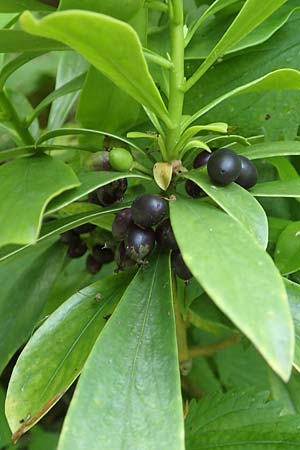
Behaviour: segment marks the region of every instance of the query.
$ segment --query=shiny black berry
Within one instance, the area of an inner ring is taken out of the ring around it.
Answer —
[[[63,243],[67,245],[70,245],[78,243],[80,240],[79,236],[73,230],[69,230],[61,234],[60,238]]]
[[[114,259],[114,253],[112,249],[101,244],[95,244],[92,250],[92,255],[94,259],[98,262],[102,264],[107,264],[113,261]]]
[[[125,208],[117,213],[113,222],[112,227],[112,234],[115,240],[120,241],[124,240],[125,237],[127,233],[129,227],[133,224],[131,208]]]
[[[190,180],[186,180],[185,185],[185,189],[187,194],[193,198],[197,198],[206,196],[206,194],[197,184]]]
[[[117,180],[96,190],[97,195],[99,204],[103,206],[108,206],[114,203],[114,202],[122,200],[127,189],[128,184],[127,179],[123,178],[124,179]]]
[[[206,165],[211,155],[211,153],[205,150],[201,152],[195,157],[195,158],[193,162],[193,166],[194,168],[198,168],[203,166]]]
[[[92,232],[96,227],[97,226],[89,223],[87,223],[82,225],[81,225],[73,229],[73,233],[74,232],[79,235],[82,234],[84,234]]]
[[[125,245],[124,241],[122,241],[116,250],[115,255],[115,260],[117,264],[118,268],[118,270],[123,270],[136,264],[136,262],[131,259],[128,255],[126,251]]]
[[[132,226],[129,231],[125,239],[125,247],[127,255],[133,260],[137,262],[142,262],[142,260],[150,254],[154,247],[155,243],[155,234],[153,230],[145,230],[140,228],[136,226]]]
[[[168,206],[167,201],[158,195],[152,194],[144,194],[135,200],[132,205],[132,217],[135,224],[143,227],[148,228],[159,223],[167,214],[168,210]]]
[[[184,280],[188,280],[192,278],[192,275],[185,263],[179,250],[174,250],[171,255],[171,264],[172,268],[178,277]]]
[[[239,177],[234,181],[241,186],[246,189],[248,189],[252,187],[257,183],[258,175],[257,170],[254,164],[247,158],[243,156],[240,156],[241,166],[241,171]]]
[[[78,258],[82,256],[86,253],[87,249],[87,247],[84,241],[80,239],[78,241],[71,244],[70,245],[68,249],[67,253],[70,258]]]
[[[157,243],[158,241],[159,246],[167,250],[173,250],[178,248],[176,240],[172,229],[171,224],[169,219],[166,219],[157,227],[155,232]]]
[[[88,272],[92,274],[94,274],[98,273],[101,269],[102,268],[102,264],[97,261],[96,260],[92,255],[88,255],[86,262],[86,267]]]
[[[88,202],[91,203],[99,205],[99,201],[98,199],[97,192],[95,191],[93,191],[88,194]]]
[[[220,185],[224,186],[236,180],[240,174],[241,170],[241,161],[239,157],[236,153],[229,149],[223,148],[225,149],[220,149],[214,152],[209,159],[207,165],[208,174],[214,182]]]

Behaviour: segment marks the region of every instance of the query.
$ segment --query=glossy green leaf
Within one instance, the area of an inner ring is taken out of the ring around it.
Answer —
[[[268,223],[266,215],[261,205],[254,199],[252,195],[238,185],[233,183],[225,187],[218,187],[211,182],[207,174],[195,170],[183,175],[187,178],[193,181],[199,186],[225,211],[232,217],[245,227],[255,239],[263,248],[267,248],[268,238]]]
[[[25,10],[42,11],[54,11],[53,7],[50,6],[37,0],[0,0],[0,12],[3,13],[14,13],[21,12]]]
[[[284,279],[284,281],[287,293],[292,316],[294,324],[295,332],[295,348],[294,361],[294,365],[300,373],[300,285],[297,284],[289,280]]]
[[[0,308],[0,373],[17,350],[32,333],[39,319],[44,308],[53,283],[61,269],[67,248],[61,244],[57,244],[50,246],[47,244],[49,248],[45,250],[45,246],[42,246],[37,249],[31,248],[23,254],[1,263],[0,268],[1,291]]]
[[[66,49],[65,45],[62,44],[54,40],[41,37],[33,36],[23,31],[17,30],[7,30],[3,29],[5,30],[0,30],[0,52],[3,53],[28,52],[36,51],[38,52],[57,51]]]
[[[300,197],[300,179],[288,179],[290,180],[278,181],[272,181],[263,183],[259,183],[250,190],[251,194],[257,197],[293,197],[295,198]]]
[[[125,20],[126,21],[136,14],[139,9],[143,6],[144,0],[107,0],[103,1],[95,0],[85,0],[84,3],[80,0],[61,0],[60,5],[60,10],[71,9],[81,9],[90,10],[99,13],[115,17],[121,20]]]
[[[237,221],[221,211],[200,201],[178,199],[170,203],[171,221],[175,235],[185,261],[192,273],[214,302],[253,343],[261,353],[273,369],[286,381],[290,376],[294,347],[294,338],[292,321],[282,280],[271,259],[257,244]]]
[[[214,64],[217,59],[225,54],[227,50],[231,48],[240,41],[284,4],[288,0],[265,0],[263,3],[259,0],[247,0],[239,13],[229,28],[218,43],[212,50],[203,63],[191,78],[187,82],[186,89],[188,89]]]
[[[115,132],[133,127],[140,113],[140,105],[131,97],[119,88],[106,77],[100,73],[92,66],[89,71],[87,77],[81,96],[77,112],[77,117],[80,123],[86,128],[90,128],[98,130],[105,130],[111,132]],[[99,96],[95,96],[95,92],[99,92]]]
[[[284,90],[282,89],[296,90],[300,90],[300,73],[298,70],[290,69],[278,69],[264,76],[232,90],[217,98],[207,105],[202,108],[194,114],[191,118],[187,120],[186,125],[189,125],[196,120],[224,101],[234,96],[254,92],[273,90]]]
[[[300,222],[293,222],[288,224],[284,230],[283,230],[278,239],[274,256],[275,256],[275,262],[277,266],[281,273],[285,275],[296,272],[300,269]]]
[[[252,160],[259,159],[281,156],[296,155],[300,155],[300,142],[296,141],[280,141],[276,142],[265,142],[249,146],[249,148],[246,148],[239,152],[241,154]]]
[[[79,52],[92,64],[119,87],[136,100],[151,110],[166,122],[170,123],[166,108],[150,74],[142,51],[142,47],[137,34],[130,26],[125,23],[104,15],[81,11],[67,11],[52,14],[39,21],[28,12],[23,14],[20,20],[23,27],[28,32],[45,37],[55,38]],[[89,30],[88,39],[86,32],[87,28]],[[79,22],[82,27],[77,27]]]
[[[145,175],[136,174],[132,173],[116,172],[109,172],[101,171],[99,172],[83,172],[78,175],[78,178],[80,182],[80,186],[79,187],[68,192],[62,194],[51,202],[48,206],[47,211],[49,214],[75,201],[80,199],[85,196],[89,193],[96,189],[109,183],[123,178],[134,178],[144,180],[149,180],[150,178]]]
[[[167,255],[154,255],[148,267],[140,269],[126,291],[115,312],[98,339],[86,364],[64,424],[59,446],[59,450],[88,448],[94,450],[144,449],[184,450],[183,417],[173,311],[170,281],[169,259]]]
[[[76,176],[70,167],[59,161],[45,155],[35,157],[19,159],[12,162],[5,164],[0,167],[0,175],[2,182],[2,187],[0,197],[2,216],[0,228],[0,246],[12,243],[25,244],[34,242],[37,239],[41,225],[42,216],[50,200],[66,190],[76,187],[80,184]]]
[[[5,416],[5,398],[6,394],[4,388],[0,386],[0,442],[2,446],[6,447],[10,445],[11,443],[11,435],[9,427],[7,420]]]
[[[36,423],[59,399],[80,373],[87,358],[96,340],[107,320],[106,316],[112,313],[133,275],[132,271],[112,276],[96,282],[78,292],[58,308],[41,326],[32,337],[22,352],[14,368],[8,389],[6,404],[6,414],[11,429],[13,433],[20,429],[19,433],[24,433]],[[25,419],[30,415],[30,424],[26,424]],[[24,424],[20,425],[21,420],[25,420]]]

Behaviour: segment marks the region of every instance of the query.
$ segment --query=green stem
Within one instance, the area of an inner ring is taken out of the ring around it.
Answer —
[[[34,145],[34,139],[31,134],[29,130],[24,126],[16,110],[13,105],[4,91],[0,91],[0,106],[3,112],[7,114],[9,120],[20,139],[24,145]]]
[[[199,346],[192,347],[189,349],[189,353],[192,358],[194,358],[200,356],[210,356],[224,349],[237,344],[241,341],[241,335],[235,335],[233,336],[228,338],[206,346]]]
[[[172,0],[169,5],[170,11],[170,31],[171,53],[171,59],[173,66],[170,70],[170,77],[169,110],[169,115],[173,126],[168,128],[166,134],[166,147],[169,160],[176,159],[177,153],[175,148],[180,138],[181,132],[181,123],[184,98],[184,86],[185,82],[184,71],[184,35],[183,28],[184,24],[183,17],[183,4],[182,0]]]

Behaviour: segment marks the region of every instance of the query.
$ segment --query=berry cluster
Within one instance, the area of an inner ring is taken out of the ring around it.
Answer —
[[[255,165],[246,157],[238,155],[233,151],[226,148],[220,149],[212,149],[212,153],[205,151],[198,154],[194,160],[193,165],[194,168],[199,168],[207,165],[207,170],[212,181],[221,186],[225,186],[233,182],[234,182],[246,189],[253,187],[257,182],[258,175]],[[200,187],[190,180],[187,180],[185,186],[186,191],[188,195],[194,198],[198,198],[207,195]]]

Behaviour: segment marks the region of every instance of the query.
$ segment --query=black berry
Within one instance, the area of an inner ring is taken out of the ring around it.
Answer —
[[[74,232],[77,234],[84,234],[92,232],[96,227],[97,226],[89,223],[87,223],[73,229],[73,233]]]
[[[96,261],[102,264],[107,264],[113,261],[114,259],[114,253],[112,249],[101,244],[95,244],[92,250],[92,255]]]
[[[86,161],[85,165],[89,170],[100,171],[110,171],[112,168],[109,159],[109,152],[107,151],[101,151],[91,154],[89,157]]]
[[[129,227],[133,224],[131,208],[125,208],[117,213],[113,222],[112,227],[112,234],[115,240],[120,241],[124,240],[125,237]]]
[[[185,185],[185,189],[187,194],[193,198],[197,198],[206,196],[206,194],[197,184],[190,180],[186,180]]]
[[[153,230],[145,230],[140,228],[136,226],[132,226],[129,231],[125,239],[125,247],[127,255],[133,260],[137,262],[140,262],[146,257],[150,254],[154,247],[155,243],[155,234]]]
[[[216,151],[212,154],[208,161],[207,166],[208,173],[212,180],[217,183],[223,186],[227,185],[232,182],[236,180],[240,174],[241,170],[241,161],[239,157],[236,153],[229,149],[224,148]]]
[[[171,255],[171,264],[172,268],[175,272],[178,277],[184,280],[188,280],[192,278],[192,275],[185,263],[179,250],[173,250],[172,254]]]
[[[80,239],[78,241],[71,244],[70,245],[67,253],[70,258],[78,258],[82,256],[86,253],[87,249],[87,247],[84,241]]]
[[[206,165],[211,155],[211,153],[205,150],[201,152],[195,157],[195,158],[193,162],[193,166],[194,168],[198,168],[203,166]]]
[[[172,229],[171,224],[169,219],[166,219],[157,227],[155,232],[156,238],[157,241],[160,246],[161,247],[167,250],[173,250],[178,248],[176,240]]]
[[[117,201],[122,200],[127,189],[128,184],[127,179],[123,179],[117,180],[102,187],[97,189],[96,191],[98,199],[99,204],[103,206],[108,206],[112,204]]]
[[[158,195],[152,194],[144,194],[135,200],[132,205],[132,217],[135,224],[145,228],[148,228],[159,223],[167,214],[168,210],[168,206],[167,201]]]
[[[258,175],[257,170],[254,164],[247,158],[243,156],[240,156],[241,166],[241,170],[240,174],[236,180],[234,181],[241,186],[246,189],[248,189],[252,187],[257,183]]]
[[[60,238],[63,243],[67,245],[70,245],[78,243],[80,240],[79,236],[72,230],[69,230],[61,234]]]
[[[117,264],[118,268],[118,270],[123,270],[136,264],[136,262],[131,259],[128,255],[126,251],[125,245],[123,240],[123,242],[121,242],[117,249],[115,253],[115,260]]]
[[[98,198],[97,193],[96,191],[93,191],[88,194],[88,201],[89,203],[98,204],[99,206],[99,202]]]
[[[86,266],[87,270],[89,273],[94,274],[98,273],[101,269],[102,268],[102,264],[95,260],[95,259],[92,255],[88,255],[86,262]]]

